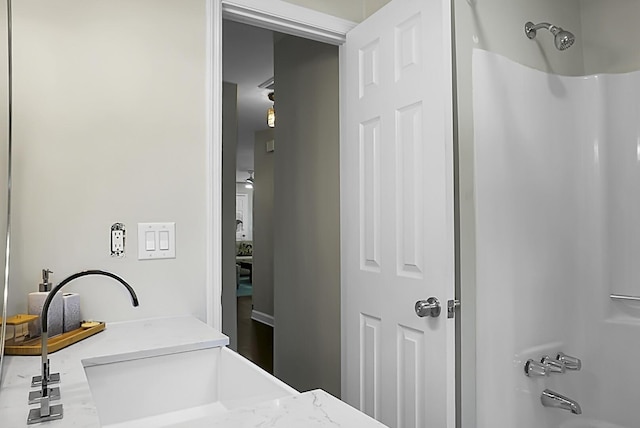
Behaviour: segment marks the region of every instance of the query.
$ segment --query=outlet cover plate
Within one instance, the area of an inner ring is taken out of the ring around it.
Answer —
[[[111,257],[124,257],[125,251],[125,227],[123,223],[115,223],[111,226],[110,247],[110,253]]]

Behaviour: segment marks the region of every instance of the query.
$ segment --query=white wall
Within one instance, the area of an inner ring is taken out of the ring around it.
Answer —
[[[584,413],[591,413],[584,392],[573,387],[593,377],[582,340],[587,312],[595,316],[592,305],[585,305],[590,290],[601,283],[601,269],[595,261],[599,246],[597,201],[600,167],[592,142],[598,139],[599,89],[597,80],[554,76],[525,67],[492,53],[477,51],[474,57],[474,105],[476,193],[477,295],[477,428],[516,426],[524,428],[557,427],[571,416],[566,412],[551,412],[541,406],[540,395],[545,387],[581,402]],[[583,358],[586,370],[543,379],[525,377],[523,367],[528,358],[539,362],[543,355],[555,355],[560,351]],[[494,370],[481,370],[489,366],[499,369],[499,377]]]
[[[605,101],[602,110],[603,137],[598,145],[603,172],[601,201],[599,207],[604,218],[602,225],[602,248],[600,256],[596,261],[604,265],[603,280],[589,292],[587,304],[592,308],[586,327],[588,336],[585,340],[591,370],[594,374],[590,383],[597,388],[589,396],[595,411],[603,420],[629,427],[638,425],[637,401],[633,398],[640,383],[640,374],[637,369],[637,362],[640,358],[640,304],[608,299],[610,293],[628,295],[640,297],[640,271],[637,259],[640,248],[640,230],[637,219],[640,212],[640,200],[636,197],[640,190],[640,98],[640,70],[629,74],[600,76]]]
[[[284,35],[274,45],[274,72],[276,84],[278,123],[275,129],[277,145],[274,170],[274,311],[275,317],[274,340],[274,374],[298,390],[321,388],[336,396],[340,395],[340,270],[339,169],[339,126],[338,47]]]
[[[78,271],[96,267],[119,274],[130,282],[139,294],[140,308],[133,309],[123,288],[106,278],[83,278],[66,288],[81,293],[83,317],[109,321],[177,314],[191,314],[205,320],[205,203],[206,199],[205,88],[205,4],[203,0],[114,0],[106,2],[98,0],[23,0],[13,3],[14,20],[15,114],[14,213],[10,313],[26,310],[26,295],[37,288],[42,267],[53,269],[55,283]],[[176,260],[137,261],[137,222],[176,221]],[[109,257],[109,229],[113,222],[123,222],[127,227],[126,256],[121,259]]]
[[[463,412],[460,417],[464,428],[475,428],[475,402],[476,398],[475,371],[475,354],[476,350],[475,333],[475,308],[476,304],[475,281],[476,262],[474,172],[473,159],[474,153],[471,69],[472,49],[479,48],[498,53],[530,67],[563,74],[578,75],[583,73],[583,64],[579,4],[577,0],[556,1],[552,0],[541,0],[533,2],[525,0],[508,1],[504,0],[454,0],[456,64],[457,140],[457,164],[456,175],[458,194],[459,222],[459,236],[457,246],[459,253],[459,269],[458,280],[460,285],[462,337],[461,351],[462,355],[461,368],[462,387],[459,391]],[[536,41],[531,41],[524,34],[524,24],[528,21],[542,21],[551,22],[569,30],[576,35],[577,41],[568,51],[560,52],[555,49],[551,35],[540,31]]]
[[[391,0],[325,0],[321,1],[313,0],[285,0],[285,1],[325,13],[356,22],[360,22],[375,12]]]

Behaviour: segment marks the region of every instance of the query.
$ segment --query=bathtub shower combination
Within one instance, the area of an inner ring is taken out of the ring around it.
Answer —
[[[492,53],[476,49],[473,60],[477,265],[477,392],[478,428],[500,427],[541,428],[636,428],[640,420],[637,395],[640,376],[636,363],[640,358],[640,303],[634,297],[640,296],[640,95],[640,73],[565,77],[534,70]],[[546,355],[552,363],[562,354],[573,357],[573,363],[581,362],[580,370],[548,370],[538,364]],[[559,407],[560,396],[569,400]]]

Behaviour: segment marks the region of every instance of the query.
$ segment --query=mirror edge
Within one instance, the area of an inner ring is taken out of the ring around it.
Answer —
[[[7,217],[6,228],[4,278],[4,287],[2,305],[2,318],[0,318],[0,388],[2,384],[5,341],[6,335],[6,323],[3,321],[7,319],[8,292],[10,261],[11,221],[11,205],[12,151],[12,47],[12,17],[11,4],[12,0],[6,0],[7,50],[7,100],[8,106],[7,129]]]

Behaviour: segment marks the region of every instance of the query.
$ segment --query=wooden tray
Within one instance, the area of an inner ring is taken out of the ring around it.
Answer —
[[[88,328],[81,328],[64,333],[48,339],[48,344],[47,349],[48,353],[53,353],[68,346],[73,344],[102,331],[106,328],[106,324],[101,321],[98,325]],[[42,354],[41,342],[41,338],[38,338],[25,341],[17,345],[8,343],[5,344],[5,355],[37,356]]]
[[[12,316],[6,319],[6,324],[14,326],[23,324],[28,323],[35,320],[39,318],[39,316],[37,315],[20,314]],[[2,325],[3,321],[4,320],[0,319],[0,325]]]

